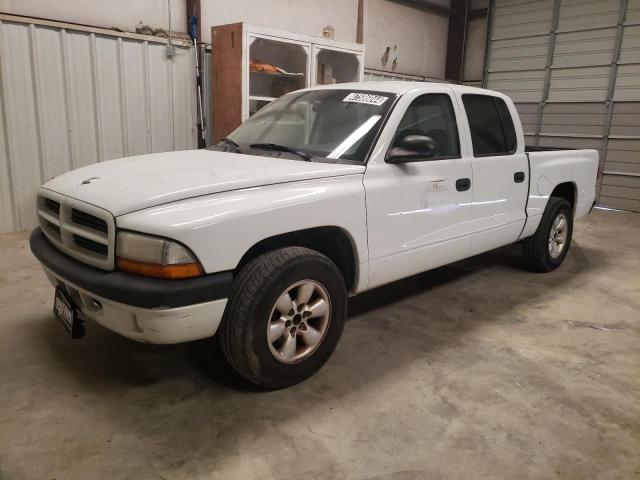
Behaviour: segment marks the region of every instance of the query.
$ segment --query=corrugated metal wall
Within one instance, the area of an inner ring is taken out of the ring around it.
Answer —
[[[608,207],[640,211],[640,0],[494,0],[490,8],[488,53],[485,64],[484,83],[489,88],[499,90],[511,96],[520,112],[528,143],[554,146],[599,149],[604,173],[599,199],[600,204]]]
[[[38,186],[53,177],[69,170],[100,161],[126,156],[163,151],[196,148],[195,87],[192,50],[181,46],[172,60],[165,56],[165,40],[155,38],[37,20],[28,21],[0,14],[0,234],[31,228],[35,225],[35,193]]]

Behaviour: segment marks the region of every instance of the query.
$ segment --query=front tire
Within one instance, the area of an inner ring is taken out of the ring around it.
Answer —
[[[539,225],[534,235],[523,241],[523,255],[526,266],[533,271],[542,272],[551,272],[561,265],[569,250],[572,238],[573,222],[573,215],[572,208],[569,202],[563,198],[551,197],[544,212]]]
[[[288,247],[264,254],[252,260],[242,268],[234,281],[231,298],[220,328],[221,346],[227,360],[238,373],[251,382],[263,388],[272,389],[284,388],[299,382],[311,376],[323,366],[334,350],[341,335],[346,314],[347,295],[343,277],[335,264],[321,253],[302,247]]]

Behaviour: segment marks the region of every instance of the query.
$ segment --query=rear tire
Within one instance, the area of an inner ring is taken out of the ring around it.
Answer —
[[[227,360],[238,373],[251,382],[265,389],[279,389],[295,384],[311,376],[323,366],[334,350],[341,335],[346,314],[347,295],[343,277],[335,264],[321,253],[302,247],[288,247],[263,254],[245,265],[234,280],[231,298],[219,330],[222,349]]]
[[[563,198],[551,197],[544,212],[539,225],[534,235],[524,240],[522,244],[525,265],[531,270],[539,272],[551,272],[561,265],[569,250],[572,238],[573,222],[572,208],[569,202]]]

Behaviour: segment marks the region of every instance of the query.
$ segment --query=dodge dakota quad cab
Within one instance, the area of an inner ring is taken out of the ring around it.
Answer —
[[[534,271],[549,272],[561,265],[571,244],[573,221],[589,213],[594,203],[599,154],[592,150],[559,150],[525,146],[522,127],[511,99],[499,93],[471,87],[429,83],[367,82],[311,88],[284,95],[252,116],[220,143],[203,150],[151,154],[95,164],[58,176],[40,188],[37,199],[38,226],[31,235],[30,246],[56,290],[53,311],[71,336],[80,336],[88,319],[133,340],[163,344],[215,337],[232,367],[251,382],[266,388],[283,388],[311,376],[327,361],[341,336],[349,296],[514,242],[521,242],[525,263]]]

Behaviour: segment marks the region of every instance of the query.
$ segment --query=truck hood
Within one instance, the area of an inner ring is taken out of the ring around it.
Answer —
[[[43,188],[101,207],[118,216],[138,210],[188,198],[239,189],[282,183],[364,173],[365,166],[309,162],[282,158],[266,157],[205,150],[192,150],[144,155],[113,160],[81,168],[56,177],[45,184]]]

